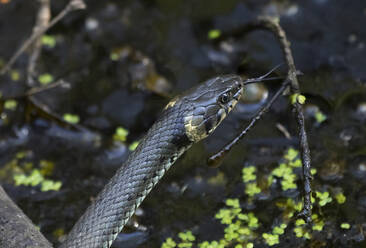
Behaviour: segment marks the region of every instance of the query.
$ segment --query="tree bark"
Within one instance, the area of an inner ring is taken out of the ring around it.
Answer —
[[[37,228],[31,221],[23,212],[9,197],[0,185],[0,248],[21,248],[25,247],[30,248],[51,248],[52,246],[44,236],[40,232]]]

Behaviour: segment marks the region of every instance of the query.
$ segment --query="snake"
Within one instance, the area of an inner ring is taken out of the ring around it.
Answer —
[[[215,77],[207,80],[193,88],[172,99],[163,110],[157,120],[151,127],[135,149],[102,190],[73,227],[60,248],[109,248],[117,236],[144,199],[178,158],[194,144],[210,135],[235,106],[244,91],[243,81],[239,75],[230,74]]]

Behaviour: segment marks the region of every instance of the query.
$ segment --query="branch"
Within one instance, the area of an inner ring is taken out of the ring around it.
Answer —
[[[255,124],[270,108],[277,99],[286,89],[289,85],[289,79],[286,79],[282,84],[280,88],[265,106],[259,110],[251,120],[251,121],[247,127],[236,137],[230,142],[225,145],[223,149],[222,149],[218,152],[210,157],[208,160],[208,165],[211,166],[218,166],[222,161],[226,154],[231,150],[233,146],[237,144],[247,133]]]
[[[51,21],[47,26],[40,29],[33,33],[23,44],[16,52],[0,72],[0,76],[6,73],[11,67],[22,53],[32,44],[42,35],[49,29],[53,26],[65,16],[72,11],[86,8],[86,6],[83,0],[71,0],[65,8],[54,18]]]
[[[39,87],[34,87],[30,89],[24,93],[19,94],[11,96],[2,96],[4,97],[0,98],[0,102],[3,102],[9,100],[19,100],[30,97],[37,94],[53,89],[57,87],[68,87],[69,85],[69,83],[61,79],[54,82],[54,83]]]
[[[50,0],[39,0],[40,4],[40,8],[39,8],[37,16],[36,23],[33,29],[33,34],[37,33],[38,31],[43,29],[46,28],[49,23],[51,16],[50,4]],[[27,82],[28,86],[30,86],[34,85],[34,82],[33,77],[35,73],[35,69],[37,61],[41,52],[42,44],[42,40],[37,38],[34,42],[28,65],[27,70]]]
[[[297,100],[293,105],[296,115],[299,130],[300,142],[300,147],[302,162],[304,186],[304,191],[303,208],[299,215],[299,216],[304,217],[307,223],[311,223],[311,183],[312,177],[310,172],[311,168],[311,160],[309,147],[307,139],[307,134],[305,128],[305,123],[303,111],[300,103]],[[272,18],[266,17],[262,17],[258,19],[260,24],[265,28],[272,32],[276,37],[280,43],[285,59],[286,63],[288,67],[288,79],[290,80],[291,84],[290,90],[292,94],[300,94],[299,86],[296,69],[289,42],[283,29],[279,24],[279,20]]]
[[[289,42],[283,29],[279,24],[279,20],[275,18],[265,17],[259,17],[257,20],[235,30],[223,33],[216,41],[217,42],[221,41],[229,37],[235,37],[243,35],[249,32],[258,30],[259,29],[264,29],[269,31],[275,35],[279,42],[288,68],[288,72],[287,77],[290,83],[290,88],[291,94],[300,94],[299,85],[297,77],[298,71],[297,73]],[[303,203],[303,208],[299,215],[304,218],[307,223],[311,223],[311,183],[312,177],[310,172],[311,166],[311,160],[310,153],[305,126],[305,122],[302,108],[300,103],[297,100],[293,105],[296,114],[296,118],[299,128],[300,144],[299,144],[301,153],[303,173],[304,194]],[[216,155],[215,155],[209,159],[214,161]]]
[[[13,201],[9,197],[0,185],[0,247],[7,248],[29,247],[40,248],[51,248],[52,246],[31,221]]]

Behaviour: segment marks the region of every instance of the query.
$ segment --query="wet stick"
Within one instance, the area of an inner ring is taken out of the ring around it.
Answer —
[[[72,11],[86,8],[86,4],[81,0],[71,0],[68,4],[56,17],[52,19],[46,27],[39,29],[35,32],[32,33],[32,34],[15,53],[4,67],[0,72],[0,75],[5,74],[12,66],[21,54],[31,45],[42,35],[49,29],[62,19],[65,16]]]
[[[237,144],[247,133],[263,115],[264,114],[269,110],[272,105],[277,99],[286,89],[289,85],[289,81],[287,78],[282,84],[280,88],[271,99],[263,108],[259,110],[251,120],[248,126],[236,137],[230,142],[225,145],[223,149],[220,150],[220,151],[213,155],[208,159],[208,163],[209,165],[214,167],[219,165],[222,161],[225,155],[231,150],[233,146]]]
[[[269,17],[259,17],[255,22],[251,22],[244,26],[235,30],[231,33],[225,33],[219,37],[216,41],[220,41],[233,36],[235,37],[244,35],[250,32],[262,29],[268,30],[276,37],[280,44],[285,60],[285,62],[288,68],[287,76],[290,86],[290,94],[298,96],[300,95],[299,85],[297,77],[298,73],[297,73],[289,42],[284,31],[280,25],[278,19]],[[311,159],[306,130],[305,129],[305,122],[301,104],[296,96],[296,100],[292,105],[295,112],[298,125],[300,141],[299,145],[300,147],[302,161],[303,187],[304,194],[303,199],[303,208],[299,214],[300,217],[304,218],[307,223],[311,223],[311,183],[312,177],[310,172],[311,168]],[[228,152],[222,151],[223,155],[215,155],[209,160],[220,159],[220,156],[223,156]],[[225,150],[226,146],[223,150]]]

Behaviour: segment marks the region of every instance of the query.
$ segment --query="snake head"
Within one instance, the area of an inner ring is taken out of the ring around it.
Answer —
[[[233,108],[234,108],[243,92],[243,81],[238,75],[225,75],[213,78],[206,81],[182,95],[179,100],[182,100],[182,104],[190,105],[189,112],[188,110],[184,117],[184,124],[187,137],[193,142],[197,142],[206,137],[215,129]]]

